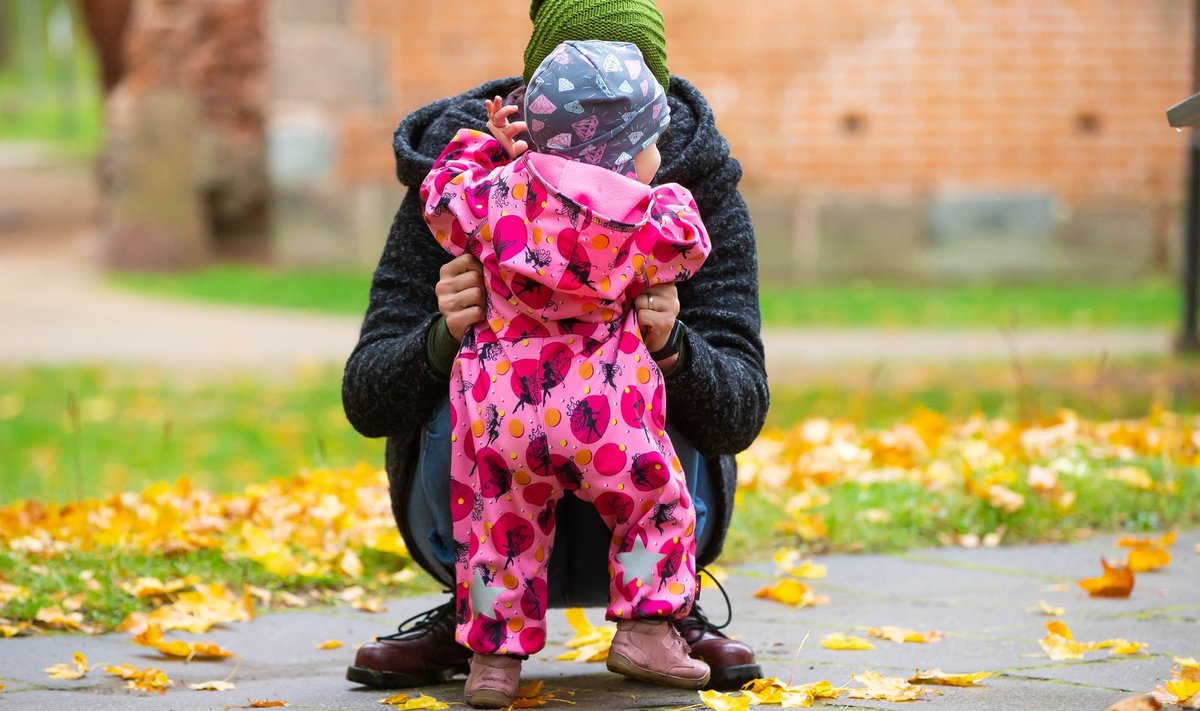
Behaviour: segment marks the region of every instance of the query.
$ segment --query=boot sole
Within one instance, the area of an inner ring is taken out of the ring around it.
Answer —
[[[439,670],[416,674],[406,674],[372,669],[364,667],[352,666],[348,667],[346,674],[347,680],[368,687],[382,689],[396,689],[449,682],[457,674],[466,674],[470,671],[468,666],[465,662],[461,667],[450,667]]]
[[[696,690],[704,688],[711,676],[711,670],[701,679],[692,680],[668,675],[644,669],[636,665],[621,654],[610,651],[607,658],[607,667],[609,671],[631,678],[677,688]]]
[[[725,691],[739,690],[747,683],[753,680],[763,678],[763,673],[760,665],[754,664],[737,665],[724,668],[718,668],[711,671],[709,683],[703,688]]]
[[[513,702],[513,698],[498,690],[482,689],[471,695],[466,697],[467,701],[472,707],[479,708],[505,708],[511,706]]]

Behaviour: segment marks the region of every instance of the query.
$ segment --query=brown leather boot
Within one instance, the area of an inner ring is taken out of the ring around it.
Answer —
[[[743,642],[729,638],[720,631],[728,622],[718,627],[709,621],[697,605],[693,605],[691,612],[684,618],[672,622],[691,650],[691,656],[707,663],[711,670],[711,676],[706,688],[721,690],[738,690],[746,683],[763,676],[762,669],[756,661],[753,649]]]
[[[456,642],[454,604],[452,600],[444,605],[434,608],[403,622],[396,633],[380,637],[376,641],[364,644],[357,653],[354,665],[347,669],[346,679],[363,685],[383,689],[406,688],[449,681],[456,674],[468,674],[472,652]]]

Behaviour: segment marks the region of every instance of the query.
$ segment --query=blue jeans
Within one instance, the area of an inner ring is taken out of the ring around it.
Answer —
[[[427,560],[436,560],[449,568],[454,564],[453,528],[450,507],[450,459],[451,453],[449,403],[447,398],[440,403],[422,431],[418,459],[412,483],[413,490],[408,498],[407,518],[410,530],[416,532],[413,542]],[[696,551],[703,550],[712,534],[707,525],[707,514],[715,495],[710,469],[702,455],[668,421],[667,432],[684,469],[686,483],[693,500],[696,512]],[[574,499],[573,504],[587,507],[602,526],[598,529],[574,529],[602,535],[603,540],[589,541],[588,549],[608,551],[609,532],[591,506]],[[551,606],[556,606],[555,573],[556,559],[570,554],[557,545],[564,538],[563,517],[560,517],[559,539],[549,565]],[[592,589],[599,582],[599,590],[607,592],[606,556],[599,570],[605,574],[602,581],[589,580],[584,586],[577,579],[574,587],[582,590]],[[558,596],[578,602],[580,598],[567,594]],[[574,498],[568,494],[560,504],[560,513],[567,498]],[[423,537],[420,531],[429,531]]]

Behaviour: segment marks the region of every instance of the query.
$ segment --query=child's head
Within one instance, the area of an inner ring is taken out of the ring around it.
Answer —
[[[525,116],[535,150],[603,167],[648,183],[658,168],[656,141],[669,124],[670,114],[665,92],[645,63],[639,50],[633,44],[593,41],[562,43],[550,53],[533,74],[525,94]]]

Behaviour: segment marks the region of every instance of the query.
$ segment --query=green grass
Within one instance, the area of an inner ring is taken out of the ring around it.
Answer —
[[[1022,477],[1011,487],[1025,497],[1026,505],[1015,513],[1007,513],[959,490],[931,491],[913,482],[876,483],[866,487],[849,481],[827,488],[831,501],[810,511],[821,516],[828,525],[828,539],[818,546],[818,551],[863,552],[896,551],[938,544],[943,537],[961,534],[980,534],[1005,529],[1004,544],[1071,541],[1081,532],[1115,532],[1148,533],[1200,525],[1200,510],[1193,505],[1200,493],[1200,468],[1166,469],[1158,460],[1136,460],[1128,462],[1095,462],[1095,469],[1080,477],[1070,479],[1068,486],[1078,494],[1074,506],[1064,512],[1029,488]],[[748,492],[740,496],[731,526],[726,551],[731,560],[759,559],[773,548],[805,545],[797,535],[779,527],[790,519],[782,508],[789,494]],[[1145,467],[1157,483],[1172,482],[1179,488],[1175,494],[1141,490],[1099,475],[1100,467],[1133,464]],[[863,513],[873,509],[885,511],[891,516],[885,523],[872,523]]]
[[[113,277],[113,282],[118,286],[142,293],[206,302],[306,310],[336,314],[360,316],[365,312],[372,275],[362,272],[334,271],[295,271],[269,270],[238,266],[219,266],[194,272],[181,274],[123,274]]]
[[[760,296],[765,325],[772,326],[971,328],[992,328],[1014,324],[1021,328],[1050,327],[1166,326],[1178,320],[1178,289],[1165,279],[1099,287],[1080,284],[999,286],[965,285],[938,287],[860,284],[797,287],[763,286]],[[268,270],[239,266],[221,266],[184,274],[126,274],[113,277],[116,285],[147,294],[211,302],[287,308],[360,316],[366,308],[371,276],[366,272]]]
[[[382,462],[383,441],[363,439],[345,420],[340,400],[340,372],[335,368],[305,370],[268,380],[248,375],[176,377],[150,371],[73,367],[0,370],[0,490],[0,504],[22,499],[65,501],[139,488],[146,483],[189,475],[198,485],[224,492],[237,490],[251,482],[292,475],[305,466],[350,466],[359,461]]]

